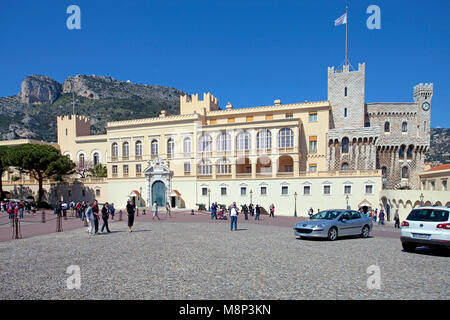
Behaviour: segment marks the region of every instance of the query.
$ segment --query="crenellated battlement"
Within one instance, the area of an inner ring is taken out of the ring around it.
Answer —
[[[423,100],[431,100],[433,93],[433,83],[421,83],[417,85],[415,85],[413,90],[414,100],[417,102]]]
[[[194,94],[191,96],[186,95],[180,96],[180,113],[183,114],[204,113],[203,112],[205,108],[207,113],[208,112],[220,109],[219,108],[218,99],[208,92],[209,93],[203,93],[203,99],[199,99],[199,94]]]

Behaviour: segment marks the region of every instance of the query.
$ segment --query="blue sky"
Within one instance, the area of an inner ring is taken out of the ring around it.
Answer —
[[[167,85],[192,93],[211,92],[218,98],[221,108],[229,101],[236,107],[258,106],[272,104],[275,98],[287,103],[327,99],[327,67],[343,65],[344,59],[345,26],[335,27],[333,21],[345,12],[345,5],[349,4],[349,61],[356,68],[359,62],[366,62],[366,102],[412,102],[413,86],[421,82],[434,82],[434,93],[432,104],[432,126],[449,127],[450,116],[447,109],[450,98],[450,27],[449,23],[450,1],[444,0],[414,1],[398,0],[295,0],[189,0],[128,1],[78,0],[64,1],[0,0],[0,96],[14,95],[20,91],[20,82],[29,74],[43,74],[62,82],[66,77],[78,74],[105,75],[138,83]],[[66,26],[67,6],[75,4],[81,8],[81,30],[68,30]],[[381,8],[381,30],[370,30],[366,27],[367,7],[374,4]]]

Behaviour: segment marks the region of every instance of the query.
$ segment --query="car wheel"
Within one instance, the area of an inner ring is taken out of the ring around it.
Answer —
[[[338,234],[338,230],[334,227],[333,227],[329,229],[328,234],[328,240],[333,241],[337,239]]]
[[[405,242],[403,242],[402,245],[403,249],[407,252],[414,252],[416,248],[416,245],[411,243]]]
[[[369,236],[370,230],[368,226],[366,225],[362,228],[361,237],[363,238],[367,238]]]

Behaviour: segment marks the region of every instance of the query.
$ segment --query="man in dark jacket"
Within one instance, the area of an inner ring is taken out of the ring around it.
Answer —
[[[134,221],[134,215],[135,209],[134,202],[132,201],[127,201],[126,209],[128,214],[128,231],[131,232],[132,232],[132,228]]]
[[[95,234],[97,234],[99,229],[99,209],[97,200],[95,200],[92,209],[94,217]]]
[[[107,201],[103,206],[102,209],[102,216],[103,224],[101,230],[102,234],[105,226],[108,233],[112,232],[109,229],[108,225],[109,211],[109,206]]]

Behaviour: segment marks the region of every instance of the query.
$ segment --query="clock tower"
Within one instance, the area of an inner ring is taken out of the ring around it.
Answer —
[[[433,83],[420,83],[414,87],[414,100],[417,105],[417,117],[418,121],[417,126],[417,137],[420,137],[428,141],[425,143],[429,144],[430,137],[431,105],[431,101],[433,94]]]

